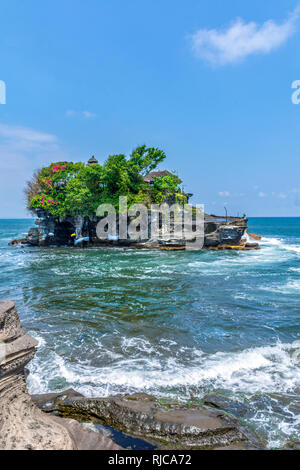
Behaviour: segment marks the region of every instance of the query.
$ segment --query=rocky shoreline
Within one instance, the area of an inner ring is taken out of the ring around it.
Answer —
[[[170,235],[167,239],[163,236],[153,239],[151,235],[152,214],[149,210],[148,217],[148,238],[142,239],[132,239],[128,236],[128,240],[120,240],[117,235],[116,240],[104,239],[99,239],[97,235],[97,225],[100,219],[95,216],[85,217],[78,215],[73,217],[59,218],[53,216],[46,211],[41,209],[37,209],[35,214],[39,217],[35,220],[36,227],[30,229],[26,237],[21,239],[13,240],[9,243],[11,246],[18,245],[25,245],[41,247],[61,246],[92,247],[116,247],[140,249],[150,249],[171,250],[178,251],[186,249],[186,239],[182,238],[172,238],[172,229]],[[222,218],[205,214],[204,221],[204,243],[203,248],[210,250],[233,250],[242,251],[259,249],[259,241],[261,237],[247,234],[247,219],[244,217],[230,218]],[[117,233],[119,233],[119,221],[117,218]]]
[[[23,330],[14,302],[0,302],[0,341],[5,354],[0,365],[0,449],[45,449],[49,450],[64,449],[108,449],[113,450],[128,448],[128,442],[132,442],[133,447],[168,449],[264,449],[264,443],[236,417],[243,412],[242,405],[233,403],[237,412],[237,416],[229,412],[233,404],[218,395],[207,396],[202,405],[184,405],[174,402],[166,402],[145,394],[139,394],[100,398],[86,398],[73,390],[57,394],[38,395],[30,397],[27,390],[25,378],[25,367],[33,359],[38,343]],[[96,432],[87,428],[87,422],[95,428],[100,427],[101,431]]]
[[[90,450],[94,449],[103,450],[117,450],[121,448],[110,439],[85,428],[76,421],[71,419],[64,419],[44,413],[35,405],[28,393],[25,378],[25,367],[33,359],[37,346],[37,341],[24,332],[17,311],[13,302],[0,302],[0,343],[1,347],[0,368],[0,450]]]
[[[166,402],[149,395],[142,393],[128,395],[100,398],[85,398],[72,389],[59,394],[37,395],[31,397],[35,404],[43,411],[59,417],[71,417],[81,422],[88,422],[101,425],[113,431],[116,430],[126,435],[149,443],[160,449],[212,449],[216,450],[223,449],[263,449],[263,444],[255,434],[244,426],[235,416],[213,406],[184,405],[173,402]]]

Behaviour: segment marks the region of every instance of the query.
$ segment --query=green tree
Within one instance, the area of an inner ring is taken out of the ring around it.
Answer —
[[[167,198],[174,197],[179,190],[180,179],[172,174],[155,179],[154,183],[151,187],[144,182],[143,176],[158,166],[166,157],[164,152],[156,148],[148,148],[144,145],[136,148],[127,160],[125,155],[121,154],[109,156],[103,166],[98,164],[86,165],[81,162],[76,163],[68,162],[57,162],[36,172],[25,190],[29,209],[41,208],[56,216],[62,217],[79,214],[88,215],[95,214],[97,207],[102,203],[112,203],[118,210],[119,196],[127,196],[129,206],[135,203],[144,203],[150,206],[151,202],[160,202]]]
[[[138,174],[145,176],[150,172],[154,170],[161,162],[165,160],[166,156],[164,152],[157,148],[148,148],[144,145],[136,148],[131,154],[129,160],[129,166],[137,171]]]
[[[181,192],[180,186],[182,182],[179,177],[175,174],[168,173],[170,174],[158,177],[154,177],[152,188],[151,187],[152,198],[156,204],[160,204],[167,200],[171,200],[176,201],[176,196],[180,194]]]

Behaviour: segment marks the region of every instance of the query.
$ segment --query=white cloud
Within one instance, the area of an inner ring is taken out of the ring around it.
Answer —
[[[72,117],[76,115],[76,112],[73,110],[70,110],[66,111],[66,116],[68,117]]]
[[[298,6],[285,22],[278,24],[274,20],[269,20],[260,25],[254,22],[245,23],[241,18],[236,19],[227,29],[220,30],[212,29],[201,29],[192,35],[192,47],[194,52],[197,57],[205,60],[214,65],[224,65],[238,62],[251,55],[256,54],[266,54],[278,48],[288,40],[297,29],[297,24],[300,14],[300,6]]]
[[[262,192],[259,192],[258,197],[262,198],[266,197],[266,194]]]
[[[0,217],[21,217],[25,215],[25,202],[23,194],[23,189],[27,180],[30,178],[35,170],[49,164],[53,161],[64,161],[69,160],[69,156],[62,148],[57,137],[52,134],[41,132],[37,130],[19,126],[12,126],[0,123],[0,199],[1,203],[0,208]]]
[[[224,192],[219,192],[219,196],[224,197],[229,197],[230,196],[230,192],[228,191],[222,191]]]
[[[89,119],[90,118],[95,118],[97,115],[95,113],[87,111],[83,111],[83,115],[84,117]]]
[[[281,192],[279,193],[273,192],[270,194],[274,197],[278,197],[280,199],[286,199],[288,198],[288,194]],[[291,192],[293,193],[293,189],[292,191],[288,191]]]
[[[97,117],[97,114],[89,111],[81,111],[69,110],[66,112],[66,116],[69,117],[82,117],[87,119],[91,119]]]
[[[3,124],[0,124],[0,136],[4,137],[4,138],[20,140],[28,142],[39,143],[51,143],[56,142],[57,138],[54,135],[41,132],[24,127],[16,126],[11,126]]]

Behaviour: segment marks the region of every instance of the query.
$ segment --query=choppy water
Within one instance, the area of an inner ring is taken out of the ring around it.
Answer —
[[[250,403],[253,411],[245,420],[267,439],[270,447],[283,446],[288,440],[300,438],[300,219],[250,219],[249,230],[264,235],[260,252],[179,252],[135,251],[100,249],[75,250],[71,248],[14,248],[7,245],[11,239],[21,237],[34,224],[27,220],[0,220],[0,298],[15,300],[25,328],[40,341],[40,348],[30,367],[29,387],[32,393],[41,393],[73,387],[87,396],[102,396],[124,392],[145,391],[160,397],[170,397],[185,401],[201,399],[205,393],[217,390],[225,392],[234,398]]]

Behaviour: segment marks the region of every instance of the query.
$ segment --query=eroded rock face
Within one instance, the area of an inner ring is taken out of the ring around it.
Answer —
[[[145,394],[138,394],[105,398],[99,398],[89,399],[73,394],[77,393],[70,389],[62,394],[54,395],[38,396],[32,397],[40,408],[48,412],[61,416],[71,416],[85,421],[97,418],[102,424],[110,426],[127,434],[159,443],[159,448],[182,449],[193,449],[232,448],[236,445],[238,449],[256,448],[261,446],[258,440],[249,430],[240,425],[237,419],[227,415],[224,412],[199,406],[189,408],[175,404],[163,404],[153,397]]]
[[[239,417],[243,417],[251,414],[251,407],[237,401],[231,399],[219,393],[212,393],[205,396],[203,400],[206,405],[214,407],[239,416]]]
[[[27,450],[62,450],[101,449],[120,449],[111,440],[91,431],[87,430],[75,421],[58,418],[47,415],[38,409],[29,396],[26,386],[24,368],[34,356],[37,346],[37,342],[23,330],[15,305],[11,302],[0,302],[0,450]]]
[[[77,241],[83,237],[89,237],[88,246],[98,247],[99,246],[109,247],[113,246],[135,248],[144,248],[168,250],[184,250],[186,247],[186,241],[181,232],[175,236],[176,229],[172,221],[170,224],[171,233],[168,241],[162,233],[153,240],[151,228],[156,223],[157,215],[153,215],[149,210],[148,215],[148,234],[145,239],[141,239],[139,234],[136,239],[128,235],[127,239],[113,241],[105,239],[99,239],[97,235],[97,225],[100,219],[93,215],[83,217],[82,215],[70,216],[63,218],[59,218],[51,215],[48,211],[41,209],[36,209],[35,213],[38,217],[35,223],[37,227],[30,229],[24,243],[33,246],[73,246],[75,238]],[[218,220],[219,218],[205,214],[204,221],[204,248],[212,248],[230,245],[231,247],[240,245],[243,236],[247,227],[247,219],[243,218],[239,218],[225,222]],[[185,222],[184,229],[192,233],[194,225]],[[116,226],[116,233],[119,234],[119,220],[117,215]],[[134,218],[128,217],[127,224],[130,224]],[[16,244],[21,242],[21,240],[15,240],[10,244]]]

